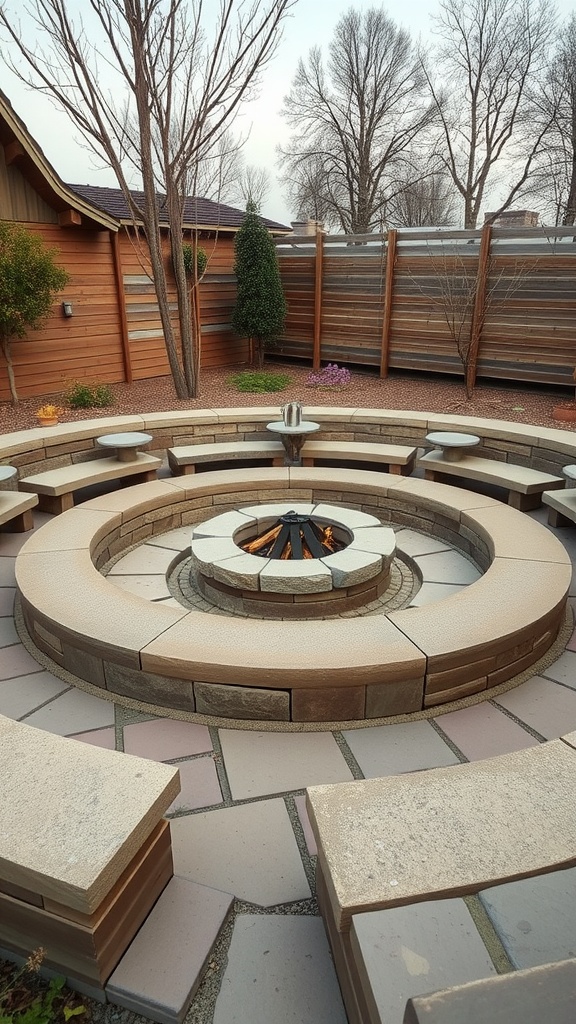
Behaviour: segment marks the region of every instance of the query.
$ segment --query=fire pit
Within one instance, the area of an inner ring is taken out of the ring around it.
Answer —
[[[351,538],[348,532],[331,523],[323,525],[312,516],[300,514],[292,510],[279,517],[272,527],[267,528],[254,539],[240,544],[241,549],[250,554],[284,560],[289,559],[303,559],[322,558],[344,549],[349,543]],[[347,536],[343,537],[345,531]]]
[[[391,564],[395,551],[395,534],[375,517],[358,511],[327,505],[297,505],[292,508],[277,504],[247,508],[217,516],[193,530],[191,546],[193,570],[198,588],[211,602],[228,611],[274,618],[305,618],[337,615],[360,607],[380,597],[388,586]]]

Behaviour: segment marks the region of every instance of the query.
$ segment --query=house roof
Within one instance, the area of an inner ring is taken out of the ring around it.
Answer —
[[[30,134],[25,124],[14,110],[7,96],[0,89],[0,144],[4,147],[7,163],[14,163],[22,175],[49,206],[61,215],[72,209],[80,214],[83,222],[95,226],[117,230],[119,225],[115,219],[108,213],[88,202],[78,194],[74,194],[59,176],[45,156],[42,150]]]
[[[236,229],[240,227],[245,215],[243,211],[228,205],[197,197],[188,197],[185,202],[184,213],[184,227],[189,227],[210,229],[221,228]],[[108,187],[74,184],[69,184],[68,188],[101,210],[123,222],[132,223],[133,219],[129,206],[121,189]],[[292,231],[290,227],[263,217],[262,221],[272,233],[283,234]],[[131,190],[135,201],[139,205],[143,204],[143,191]],[[159,195],[160,212],[162,220],[162,204],[164,196]]]

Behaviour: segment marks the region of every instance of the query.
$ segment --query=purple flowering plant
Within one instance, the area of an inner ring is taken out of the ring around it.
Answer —
[[[339,389],[347,387],[351,381],[351,375],[350,370],[345,367],[340,367],[335,363],[329,363],[319,371],[310,373],[306,381],[306,386],[333,389]]]

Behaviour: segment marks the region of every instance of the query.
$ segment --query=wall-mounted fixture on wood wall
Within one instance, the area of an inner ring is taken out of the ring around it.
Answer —
[[[62,301],[62,312],[65,317],[73,317],[73,306],[71,302],[67,301]]]

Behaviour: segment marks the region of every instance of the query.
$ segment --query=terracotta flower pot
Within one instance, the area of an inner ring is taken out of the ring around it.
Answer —
[[[47,417],[37,416],[38,425],[43,427],[48,426],[53,426],[58,424],[59,420],[57,416]]]
[[[565,422],[576,422],[576,401],[575,403],[557,406],[552,408],[552,418],[555,420]]]

